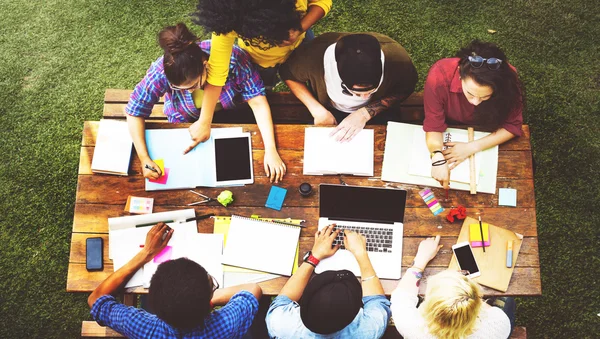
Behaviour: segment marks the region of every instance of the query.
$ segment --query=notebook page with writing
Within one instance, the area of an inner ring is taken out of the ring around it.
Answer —
[[[225,248],[223,252],[223,264],[241,267],[280,275],[291,276],[300,234],[300,227],[269,222],[236,216],[232,216]]]

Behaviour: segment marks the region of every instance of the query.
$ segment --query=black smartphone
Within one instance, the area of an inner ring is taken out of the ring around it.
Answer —
[[[86,269],[89,271],[99,271],[103,270],[103,239],[99,237],[93,238],[86,238]]]

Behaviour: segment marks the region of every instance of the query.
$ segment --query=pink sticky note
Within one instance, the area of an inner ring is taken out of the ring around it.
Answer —
[[[170,246],[166,246],[159,254],[154,257],[154,263],[160,264],[161,263],[171,260],[172,252],[172,247]]]
[[[170,169],[169,168],[165,168],[164,170],[164,174],[158,179],[157,180],[149,179],[149,181],[158,184],[166,184],[168,179]]]

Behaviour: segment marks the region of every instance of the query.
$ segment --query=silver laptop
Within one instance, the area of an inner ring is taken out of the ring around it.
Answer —
[[[407,195],[407,191],[397,189],[321,184],[319,191],[319,230],[335,223],[337,229],[342,230],[348,229],[359,232],[367,238],[367,251],[371,262],[378,277],[386,279],[400,279],[401,273],[403,228],[403,222]],[[342,231],[333,244],[340,244],[341,248],[332,257],[322,260],[315,270],[317,274],[329,270],[339,270],[346,269],[352,271],[356,276],[360,276],[360,270],[357,262],[352,253],[344,249]]]

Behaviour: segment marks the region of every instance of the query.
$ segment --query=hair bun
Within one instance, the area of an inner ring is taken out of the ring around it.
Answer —
[[[180,53],[187,49],[188,47],[196,42],[198,38],[190,31],[184,23],[179,23],[175,26],[169,26],[164,29],[159,33],[158,38],[160,47],[165,51],[163,52],[173,55]]]

